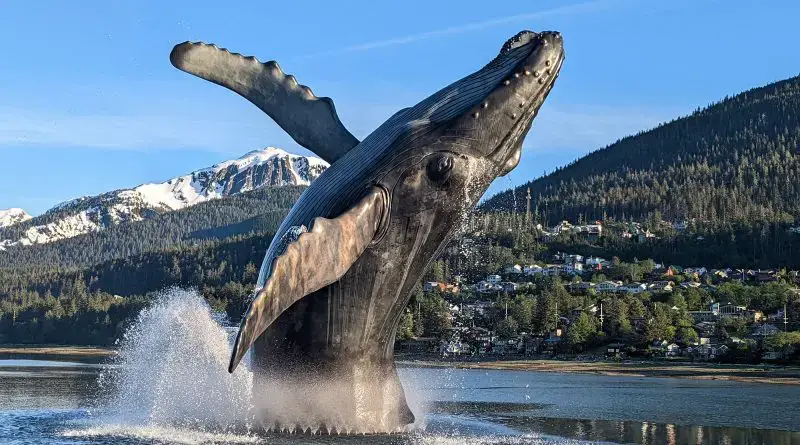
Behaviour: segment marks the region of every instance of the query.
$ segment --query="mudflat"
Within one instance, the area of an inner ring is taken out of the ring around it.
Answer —
[[[6,346],[0,346],[0,358],[18,358],[22,356],[60,357],[68,358],[73,357],[100,358],[116,355],[116,350],[109,348],[86,346],[43,345],[8,345]]]
[[[726,380],[753,383],[762,383],[800,385],[800,367],[767,365],[736,365],[701,363],[642,361],[585,361],[553,360],[499,360],[495,359],[458,361],[454,360],[419,359],[402,357],[397,360],[398,365],[429,367],[448,367],[478,369],[495,369],[546,372],[580,373],[604,375],[617,375],[633,377],[662,377],[707,380]]]

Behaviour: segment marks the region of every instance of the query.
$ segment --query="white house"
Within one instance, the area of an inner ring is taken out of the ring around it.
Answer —
[[[487,282],[493,284],[498,284],[501,282],[501,278],[500,275],[499,275],[493,274],[495,275],[488,275],[485,280]]]
[[[521,265],[516,264],[511,266],[506,267],[505,272],[505,273],[510,274],[519,274],[523,273],[523,269]]]
[[[540,266],[533,264],[535,265],[528,265],[524,267],[524,273],[528,275],[534,275],[541,274],[543,270],[544,269]]]
[[[572,230],[573,226],[572,224],[571,224],[567,221],[562,221],[551,229],[551,231],[557,234],[564,232],[568,232]]]
[[[563,269],[566,274],[573,275],[581,275],[583,272],[583,264],[579,263],[575,263],[565,264],[563,268]]]
[[[475,286],[476,291],[480,293],[489,293],[493,292],[502,291],[502,287],[499,283],[492,283],[488,281],[479,281]]]
[[[604,281],[604,282],[597,284],[595,288],[598,292],[603,293],[611,293],[616,292],[619,287],[620,287],[621,283],[612,281]]]
[[[647,290],[647,286],[642,283],[635,282],[619,287],[617,291],[633,294],[638,294],[643,292]]]

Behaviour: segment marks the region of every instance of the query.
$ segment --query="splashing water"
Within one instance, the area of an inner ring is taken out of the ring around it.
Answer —
[[[230,333],[213,319],[212,312],[205,300],[195,291],[174,288],[163,291],[152,306],[142,311],[136,320],[124,335],[112,366],[100,375],[100,386],[111,395],[102,410],[108,417],[104,420],[119,424],[199,428],[204,430],[227,431],[246,429],[251,417],[252,374],[242,365],[232,375],[226,371],[231,342]]]

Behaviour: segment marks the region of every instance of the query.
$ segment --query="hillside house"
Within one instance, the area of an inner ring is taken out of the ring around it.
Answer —
[[[573,225],[567,221],[562,221],[559,223],[550,230],[550,232],[555,234],[568,233],[572,231],[573,229]]]
[[[568,275],[583,275],[583,264],[579,263],[568,263],[563,266],[563,272]]]
[[[775,282],[779,281],[780,277],[776,271],[772,270],[767,270],[763,271],[759,270],[756,275],[756,279],[759,283],[770,282]]]
[[[604,266],[610,263],[606,260],[602,258],[598,257],[588,257],[585,261],[585,265],[588,266]]]
[[[713,337],[716,333],[716,323],[713,321],[700,321],[695,324],[694,327],[698,334],[701,338],[701,344],[704,337]]]
[[[712,277],[719,280],[726,280],[729,278],[728,273],[726,270],[716,269],[712,269],[710,273],[711,273]]]
[[[562,259],[563,263],[566,264],[583,263],[584,259],[585,258],[581,255],[577,254],[563,254]]]
[[[550,264],[552,265],[547,265],[543,269],[543,275],[552,277],[561,275],[563,269],[561,265],[556,265]]]
[[[596,284],[589,282],[574,282],[576,283],[571,283],[567,285],[569,291],[573,293],[581,293],[586,292],[590,289],[595,288]]]
[[[644,283],[633,282],[635,283],[630,283],[626,285],[621,286],[617,288],[617,291],[632,294],[639,294],[643,292],[647,291],[647,287]]]
[[[518,284],[513,282],[507,282],[505,281],[500,283],[500,287],[501,286],[503,291],[509,293],[514,293],[516,292],[518,288]]]
[[[493,284],[499,284],[502,280],[500,276],[501,275],[492,274],[494,275],[488,275],[485,280],[487,282]]]
[[[650,291],[654,293],[669,293],[673,291],[673,283],[670,281],[655,281],[648,286]]]
[[[575,233],[581,236],[584,236],[591,240],[596,239],[602,237],[603,228],[600,222],[596,220],[595,224],[589,224],[576,226],[574,229]]]
[[[750,338],[759,339],[763,339],[767,337],[772,336],[781,332],[775,325],[767,323],[763,323],[763,324],[752,326],[749,336]]]
[[[509,266],[505,268],[505,273],[508,274],[522,274],[523,272],[523,268],[521,265],[515,264],[516,265]]]
[[[689,314],[692,318],[694,323],[715,322],[720,318],[718,312],[710,311],[689,311]]]
[[[479,293],[487,293],[500,292],[504,289],[502,287],[499,283],[493,283],[484,280],[476,283],[475,287],[475,291]]]
[[[743,319],[749,322],[759,322],[763,316],[762,312],[753,310],[749,310],[744,306],[740,306],[729,303],[724,305],[719,305],[719,316],[725,318],[736,318]]]
[[[595,286],[596,291],[602,293],[615,293],[621,285],[621,282],[609,281],[605,281]]]
[[[439,290],[440,292],[453,294],[457,294],[461,291],[458,285],[444,283],[438,282],[430,281],[423,284],[423,292],[429,292],[435,290]]]
[[[527,275],[538,275],[543,273],[543,268],[540,266],[533,264],[535,265],[529,265],[524,267],[523,272]]]

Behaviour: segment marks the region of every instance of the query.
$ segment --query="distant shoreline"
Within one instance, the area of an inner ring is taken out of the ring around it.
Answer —
[[[677,378],[699,380],[718,380],[748,383],[761,383],[795,385],[800,385],[800,368],[769,365],[748,365],[680,362],[628,361],[624,362],[532,359],[498,359],[490,358],[474,360],[452,360],[436,358],[401,356],[396,359],[396,363],[401,366],[430,367],[471,369],[486,369],[589,374],[612,376]]]
[[[68,358],[101,358],[110,357],[116,355],[116,350],[110,348],[91,346],[53,345],[0,345],[0,359],[13,357],[18,358],[23,356],[32,357],[43,357],[48,356]]]
[[[504,359],[489,357],[458,359],[446,359],[433,355],[418,355],[398,354],[396,358],[397,365],[419,367],[474,369],[514,370],[519,371],[573,373],[613,376],[676,378],[698,380],[718,380],[748,383],[758,383],[800,385],[800,367],[765,365],[746,365],[678,362],[634,361],[615,362],[611,361],[593,361],[533,359]],[[0,345],[0,359],[15,358],[103,359],[116,355],[117,351],[112,348],[89,346],[51,345]]]

